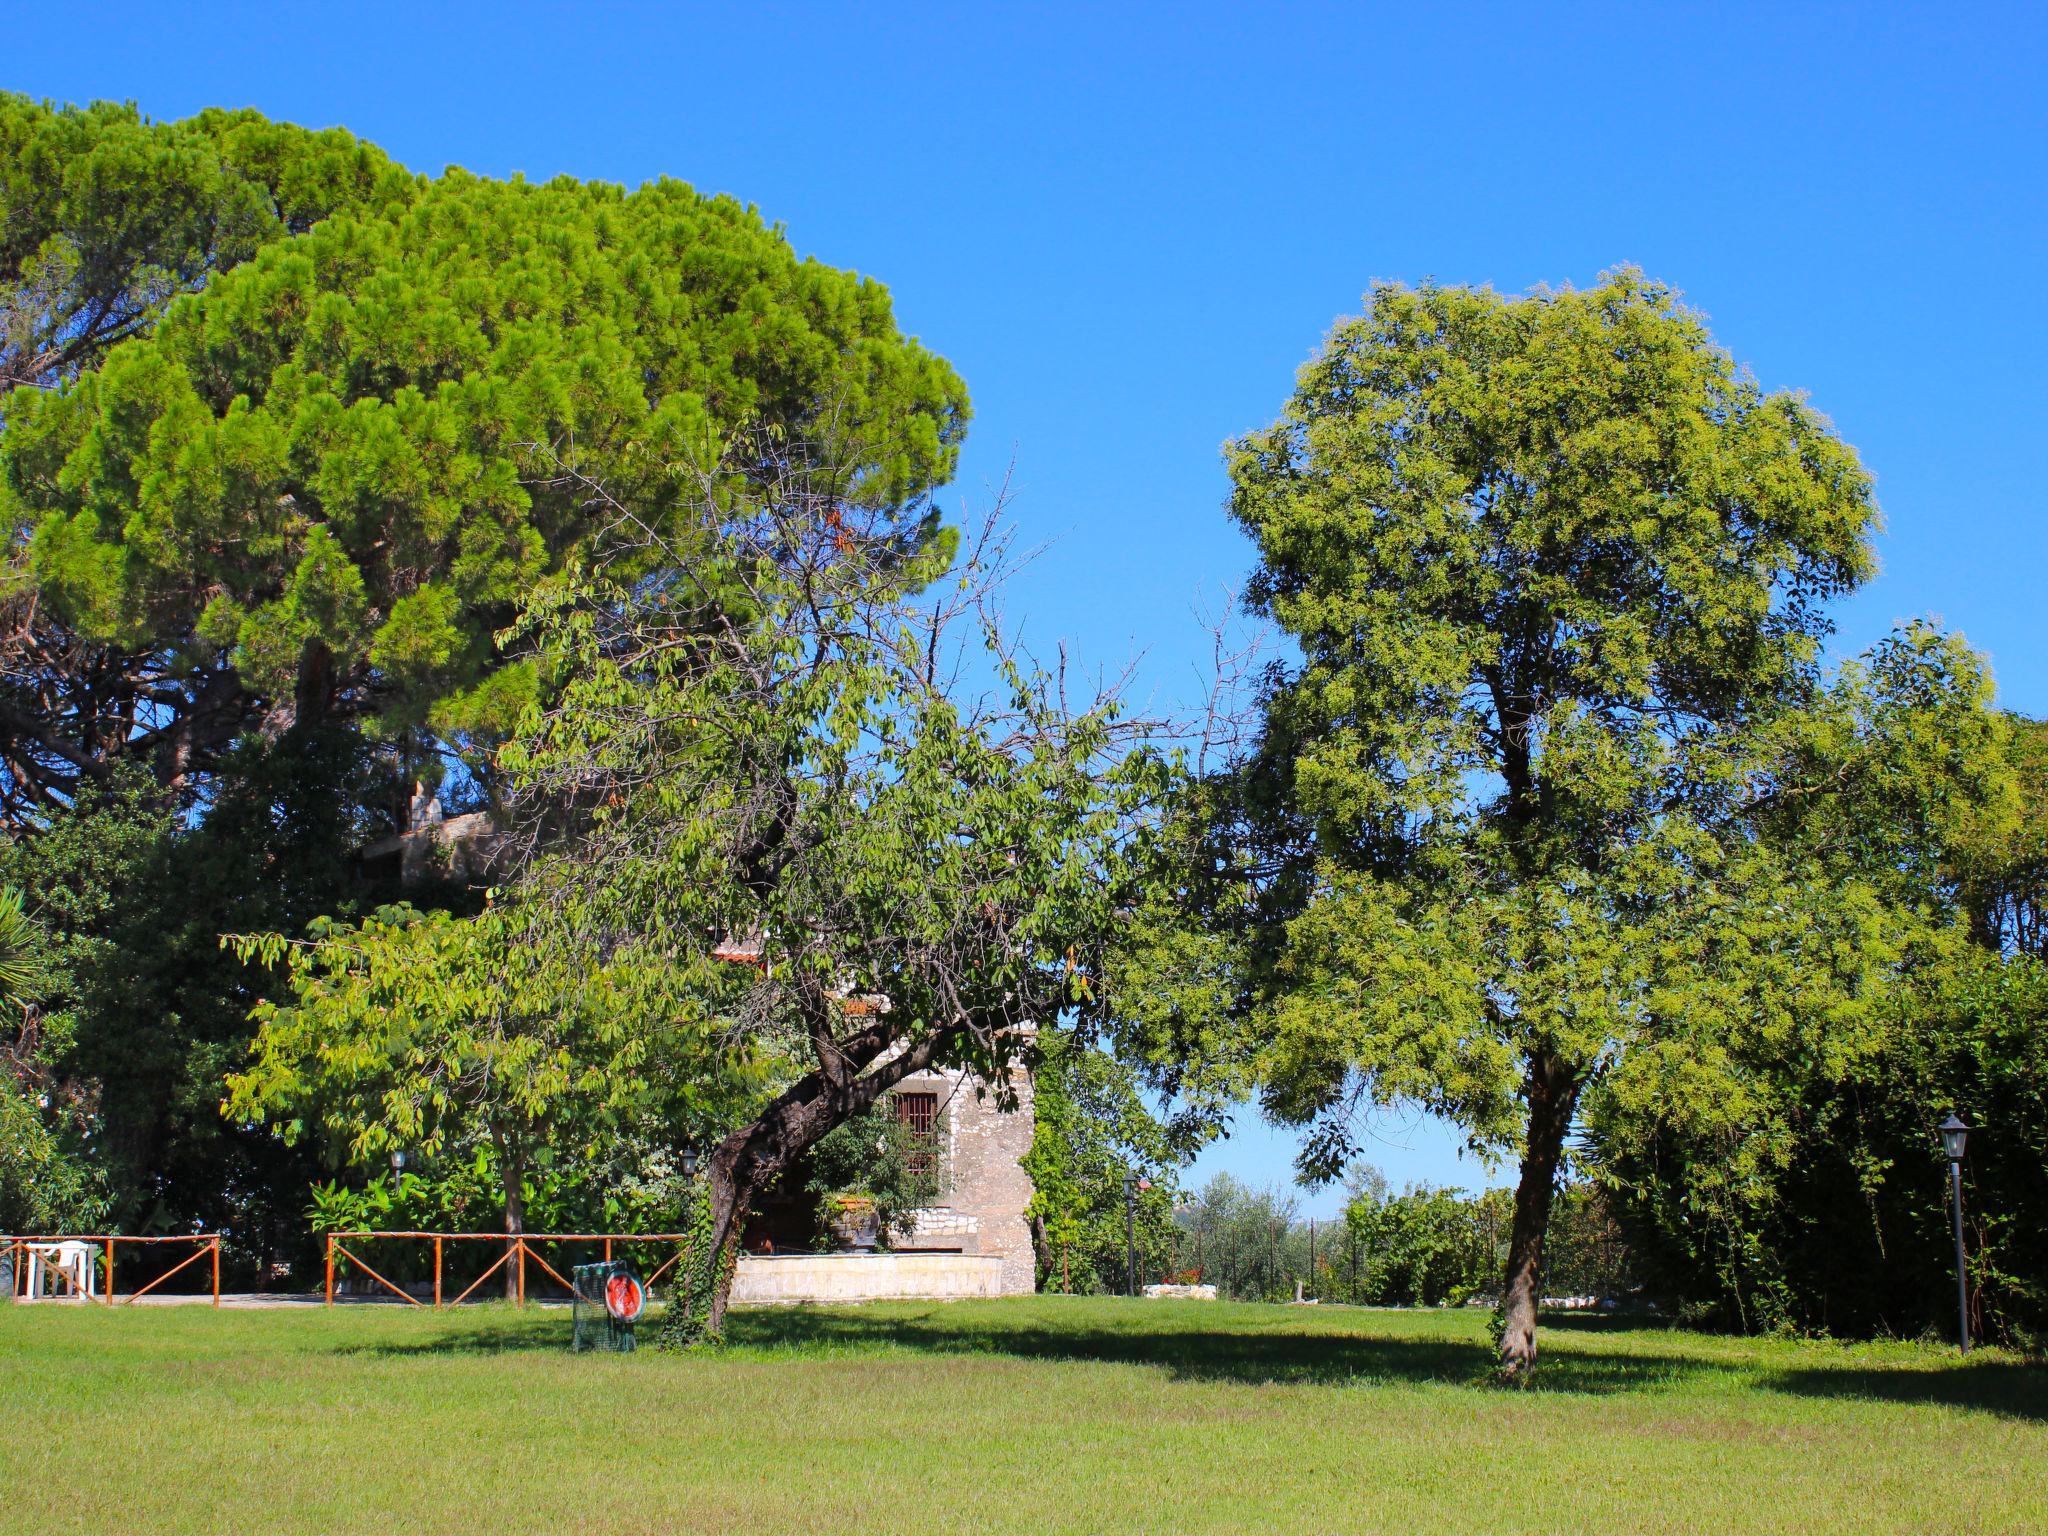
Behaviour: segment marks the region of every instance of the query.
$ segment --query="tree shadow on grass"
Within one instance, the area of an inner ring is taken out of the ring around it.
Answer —
[[[545,1318],[532,1323],[513,1324],[496,1322],[480,1326],[451,1322],[447,1330],[428,1337],[348,1343],[335,1346],[336,1355],[398,1358],[430,1356],[455,1356],[561,1352],[570,1348],[571,1325],[566,1313],[559,1318]]]
[[[1247,1384],[1366,1385],[1395,1383],[1491,1386],[1492,1353],[1482,1340],[1386,1335],[1364,1331],[1203,1328],[1050,1327],[953,1316],[938,1308],[912,1315],[843,1310],[788,1309],[734,1314],[727,1331],[733,1344],[798,1352],[866,1347],[905,1348],[943,1354],[1151,1365],[1180,1380]],[[2048,1423],[2048,1371],[2002,1359],[1923,1367],[1780,1367],[1766,1360],[1727,1360],[1642,1349],[1608,1351],[1581,1343],[1668,1328],[1668,1324],[1634,1317],[1545,1319],[1546,1350],[1531,1390],[1540,1393],[1623,1394],[1724,1382],[1731,1392],[1763,1390],[1803,1396],[1957,1407]]]
[[[1801,1369],[1773,1372],[1764,1383],[1774,1390],[1807,1397],[1963,1408],[2031,1422],[2048,1422],[2048,1369],[2007,1360],[1979,1361],[1943,1367]]]
[[[905,1348],[936,1353],[1139,1365],[1160,1368],[1177,1380],[1250,1384],[1365,1385],[1379,1383],[1475,1385],[1489,1381],[1492,1355],[1482,1340],[1387,1335],[1362,1331],[1199,1328],[1102,1327],[1078,1322],[1071,1328],[960,1318],[940,1309],[916,1315],[801,1309],[738,1313],[729,1320],[728,1337],[736,1345],[801,1352],[865,1347]],[[1571,1354],[1550,1356],[1537,1380],[1541,1390],[1611,1392],[1649,1387],[1699,1363],[1648,1354]]]
[[[921,1311],[796,1307],[737,1311],[728,1318],[728,1342],[738,1349],[803,1357],[907,1350],[941,1356],[1105,1363],[1154,1367],[1176,1380],[1251,1385],[1367,1386],[1394,1383],[1483,1388],[1491,1383],[1491,1353],[1482,1339],[1388,1334],[1326,1326],[1337,1319],[1324,1313],[1316,1328],[1108,1326],[1077,1316],[1071,1325],[1050,1326],[1040,1317],[1018,1322],[938,1304]],[[1602,1349],[1599,1339],[1670,1330],[1656,1319],[1567,1316],[1545,1318],[1546,1348],[1531,1391],[1541,1394],[1628,1394],[1723,1383],[1731,1393],[1767,1391],[1812,1398],[1955,1407],[2031,1422],[2048,1422],[2048,1369],[1996,1358],[1929,1366],[1781,1366],[1767,1359],[1725,1359],[1640,1348]],[[569,1346],[569,1318],[452,1324],[434,1336],[340,1345],[337,1353],[389,1357],[456,1356],[561,1352]],[[651,1316],[639,1329],[642,1348],[651,1347],[659,1319]]]

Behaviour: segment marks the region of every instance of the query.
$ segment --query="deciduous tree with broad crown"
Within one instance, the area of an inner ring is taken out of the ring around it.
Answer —
[[[1064,670],[1045,676],[1002,642],[983,600],[1005,557],[992,531],[941,581],[954,540],[931,540],[917,511],[862,493],[867,471],[817,442],[756,443],[699,482],[698,518],[679,521],[660,499],[643,517],[634,481],[581,480],[584,496],[609,510],[607,557],[536,599],[525,624],[552,664],[553,691],[503,753],[525,861],[478,926],[516,925],[518,953],[476,970],[471,985],[495,997],[544,974],[538,995],[562,999],[618,976],[594,1017],[609,1034],[559,1052],[522,1043],[518,1059],[546,1063],[561,1085],[616,1078],[615,1059],[704,1087],[750,1073],[759,1090],[709,1135],[696,1243],[680,1267],[668,1335],[683,1342],[721,1330],[736,1245],[751,1201],[829,1131],[866,1111],[906,1076],[936,1065],[975,1068],[998,1096],[1010,1093],[1010,1067],[1032,1058],[1037,1023],[1098,1007],[1105,951],[1147,862],[1135,856],[1170,769],[1137,745],[1146,724],[1123,717],[1112,694],[1070,702]],[[300,1064],[346,1049],[320,1044],[346,1033],[387,1069],[393,1045],[427,1064],[486,1010],[480,1000],[428,1004],[436,965],[408,974],[373,957],[412,933],[335,928],[298,952],[296,1000],[267,1019],[256,1054],[278,1070],[273,1111],[319,1095]],[[556,1005],[520,1011],[543,1038],[575,1011]],[[376,972],[395,992],[366,1006],[360,979]],[[765,482],[754,468],[777,454],[782,466]],[[426,1021],[418,1047],[400,1020]]]
[[[1231,445],[1232,510],[1261,554],[1250,598],[1299,642],[1300,664],[1273,677],[1258,750],[1242,768],[1240,809],[1255,837],[1266,929],[1253,996],[1270,1039],[1265,1102],[1281,1118],[1313,1127],[1304,1162],[1326,1174],[1347,1160],[1360,1104],[1413,1099],[1460,1120],[1477,1144],[1518,1153],[1521,1167],[1502,1299],[1500,1367],[1512,1379],[1534,1368],[1545,1224],[1568,1134],[1586,1090],[1626,1060],[1707,1093],[1717,1080],[1716,1021],[1865,1007],[1870,976],[1898,959],[1878,891],[1852,882],[1817,891],[1760,836],[1759,809],[1783,788],[1800,713],[1816,698],[1825,604],[1871,572],[1872,483],[1853,452],[1799,396],[1765,392],[1734,365],[1672,291],[1624,268],[1590,288],[1508,297],[1481,288],[1380,286],[1305,367],[1282,420]]]

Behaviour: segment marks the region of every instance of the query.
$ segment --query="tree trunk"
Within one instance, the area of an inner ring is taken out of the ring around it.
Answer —
[[[496,1143],[505,1205],[505,1232],[515,1235],[507,1237],[504,1283],[506,1300],[518,1300],[518,1248],[517,1235],[524,1232],[523,1183],[523,1161],[512,1148],[508,1139],[494,1131],[493,1138]]]
[[[734,1175],[743,1151],[733,1151],[731,1137],[712,1158],[710,1179],[711,1193],[711,1219],[709,1233],[714,1266],[710,1272],[712,1287],[706,1315],[706,1333],[715,1336],[722,1333],[743,1227],[754,1192],[753,1187],[743,1187]]]
[[[836,1064],[834,1072],[813,1071],[791,1086],[753,1123],[727,1136],[713,1153],[709,1166],[710,1217],[708,1238],[714,1259],[704,1331],[714,1337],[722,1331],[736,1263],[736,1249],[752,1199],[795,1159],[827,1133],[867,1107],[905,1077],[926,1067],[957,1031],[942,1031],[906,1046],[888,1059],[880,1059],[897,1038],[895,1028],[879,1019],[861,1031],[837,1041],[828,1054]]]
[[[1539,1053],[1531,1059],[1526,1087],[1530,1125],[1517,1188],[1501,1305],[1503,1326],[1498,1367],[1504,1380],[1525,1382],[1534,1370],[1537,1356],[1536,1323],[1542,1283],[1545,1237],[1563,1145],[1575,1111],[1581,1080],[1569,1065],[1554,1055]]]

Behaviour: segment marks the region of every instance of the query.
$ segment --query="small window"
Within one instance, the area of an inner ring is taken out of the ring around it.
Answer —
[[[937,1170],[937,1120],[938,1096],[934,1093],[899,1092],[895,1096],[895,1109],[898,1122],[910,1131],[911,1148],[908,1159],[911,1170],[922,1177],[931,1177]]]

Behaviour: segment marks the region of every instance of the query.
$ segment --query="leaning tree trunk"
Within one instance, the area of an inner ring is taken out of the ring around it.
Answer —
[[[1529,1108],[1529,1130],[1518,1182],[1501,1305],[1503,1326],[1500,1342],[1499,1370],[1504,1380],[1525,1382],[1533,1372],[1537,1356],[1536,1328],[1543,1273],[1545,1238],[1563,1145],[1575,1111],[1580,1084],[1577,1073],[1562,1059],[1544,1052],[1531,1058],[1526,1088]]]
[[[910,1073],[930,1065],[946,1035],[935,1035],[914,1043],[868,1071],[896,1037],[894,1029],[880,1021],[834,1043],[829,1055],[838,1064],[833,1072],[813,1071],[786,1090],[755,1122],[728,1135],[710,1156],[703,1203],[694,1210],[686,1252],[679,1257],[678,1278],[661,1336],[665,1345],[682,1346],[722,1333],[744,1225],[753,1198],[825,1134],[871,1104]]]

